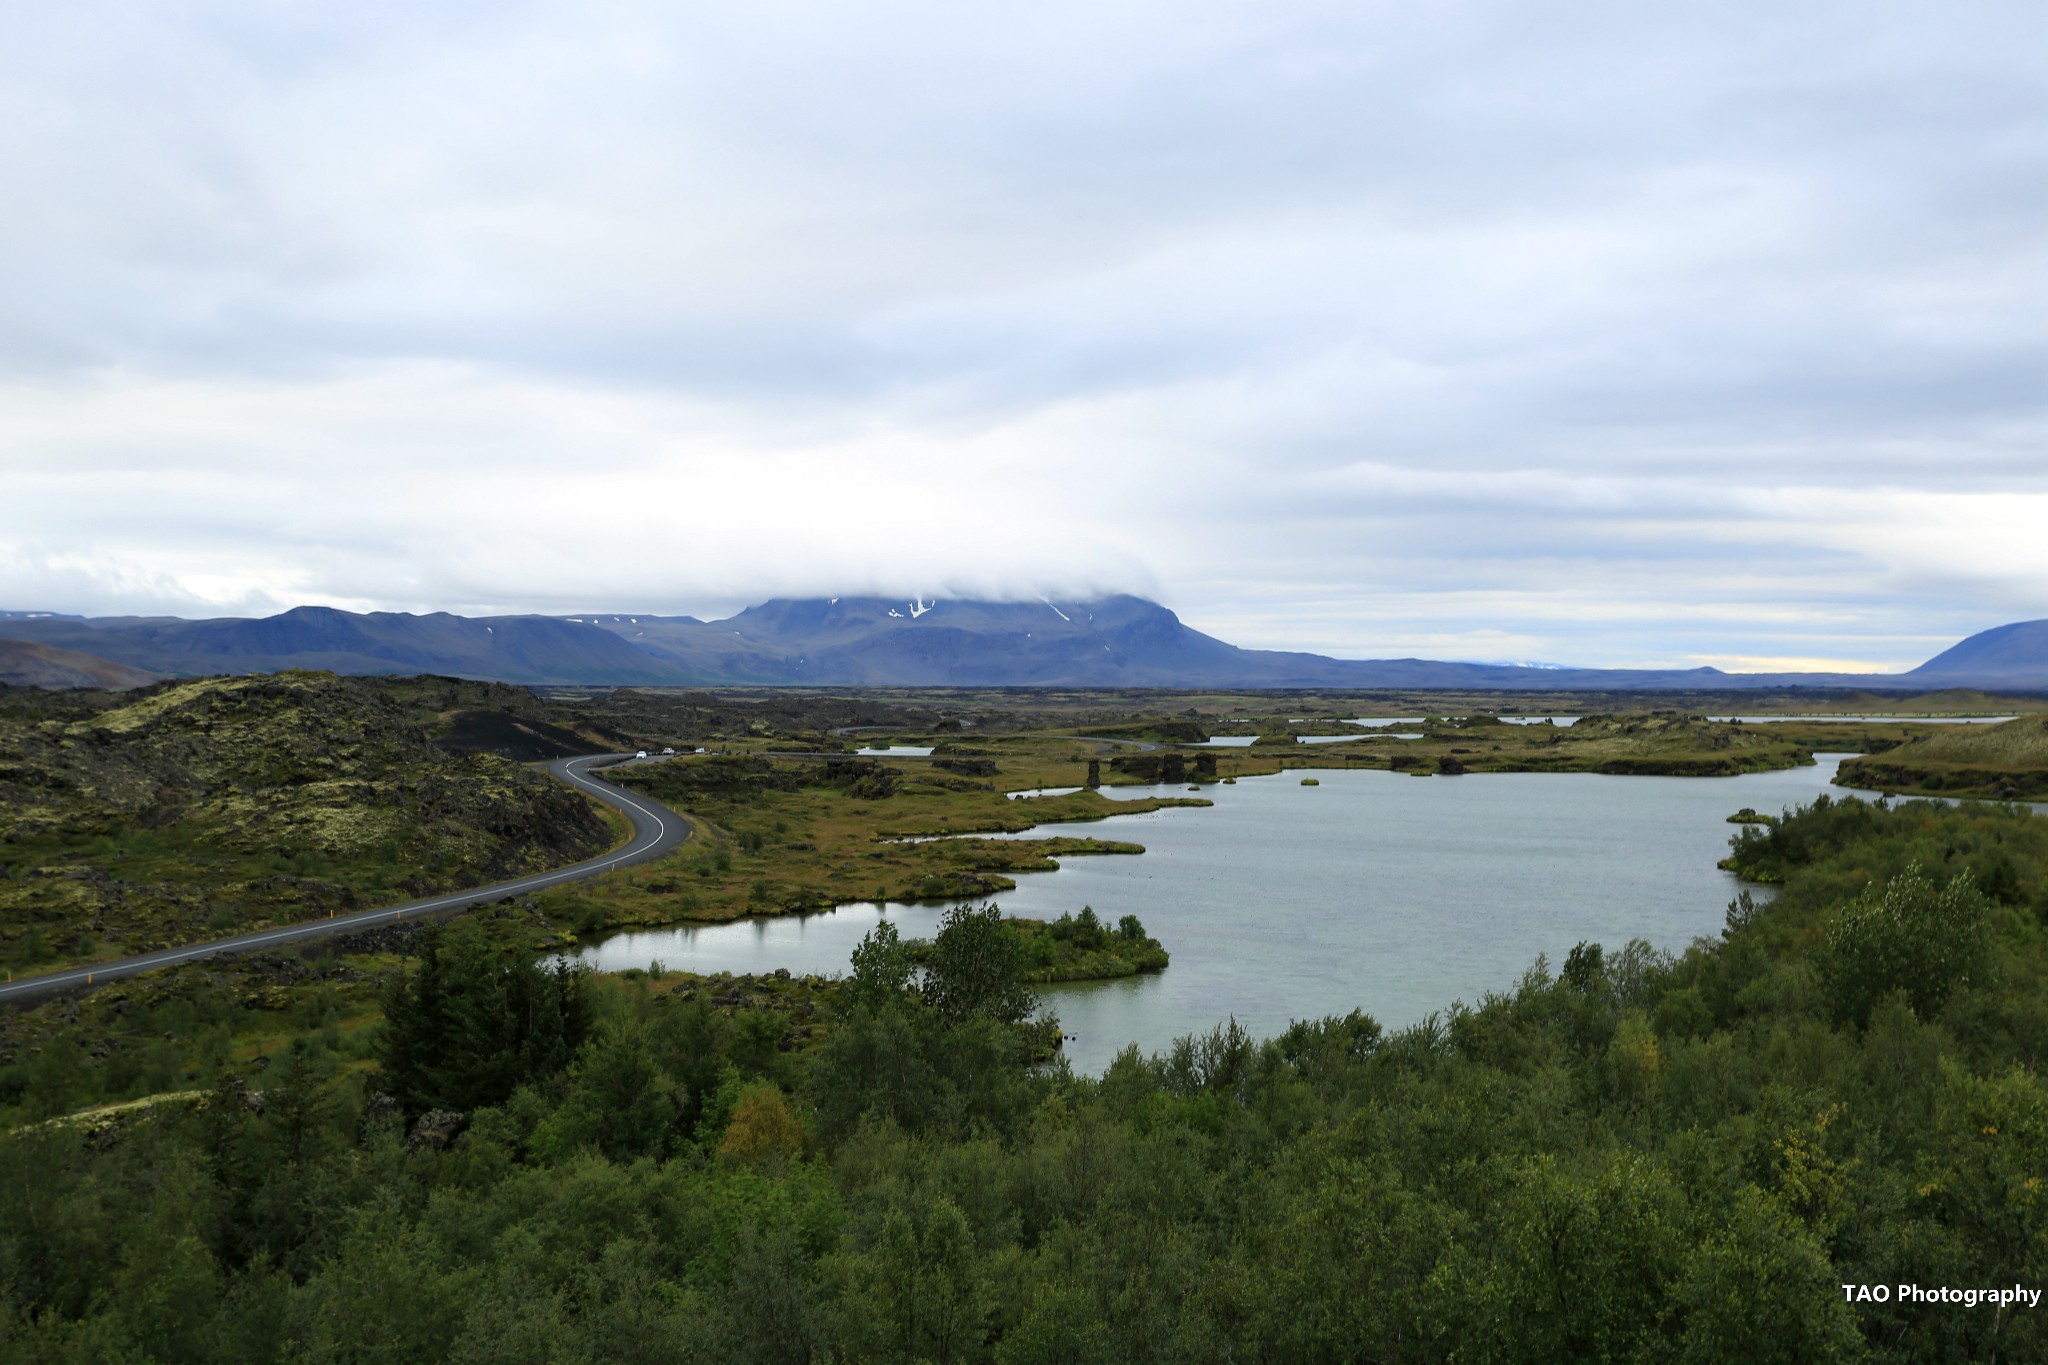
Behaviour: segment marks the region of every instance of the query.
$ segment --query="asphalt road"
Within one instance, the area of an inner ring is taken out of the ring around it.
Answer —
[[[596,755],[553,760],[546,765],[550,774],[628,816],[634,831],[628,844],[602,856],[559,869],[397,905],[253,932],[187,947],[162,950],[75,969],[16,979],[0,985],[0,1003],[13,1003],[123,979],[153,969],[211,956],[276,948],[424,916],[434,916],[506,897],[590,877],[661,856],[691,838],[692,825],[673,811],[644,796],[627,792],[590,774],[591,767],[622,761],[627,755]]]
[[[1160,743],[1105,736],[1069,735],[1051,736],[1065,738],[1132,747],[1142,751],[1153,751],[1163,747]]]

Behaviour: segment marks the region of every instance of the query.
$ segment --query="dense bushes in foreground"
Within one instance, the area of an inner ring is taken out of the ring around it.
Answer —
[[[475,945],[447,944],[433,989],[402,987],[387,1059],[424,1058],[401,1104],[380,1076],[296,1047],[263,1074],[260,1097],[235,1083],[95,1139],[65,1123],[18,1130],[0,1149],[0,1354],[11,1360],[932,1361],[2032,1359],[2048,1351],[2043,1309],[1845,1301],[1843,1284],[2048,1288],[2048,1102],[2039,818],[2013,809],[1873,808],[1837,801],[1791,814],[1766,836],[1783,891],[1771,906],[1736,906],[1727,937],[1671,958],[1634,943],[1612,953],[1581,944],[1554,974],[1540,961],[1513,990],[1389,1036],[1364,1015],[1300,1024],[1263,1043],[1228,1025],[1149,1059],[1128,1051],[1098,1080],[1030,1068],[1011,955],[970,931],[945,958],[957,978],[921,986],[902,946],[879,934],[862,946],[822,1048],[787,1050],[773,1015],[722,1015],[644,982],[612,993],[482,963]],[[471,1064],[506,1096],[457,1120],[416,1111],[468,1083]],[[433,1049],[426,1018],[452,1035]]]

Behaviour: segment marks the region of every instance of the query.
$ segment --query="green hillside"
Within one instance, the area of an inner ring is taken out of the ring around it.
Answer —
[[[1844,762],[1837,780],[1842,785],[1887,791],[2012,799],[2041,799],[2048,796],[2048,714],[2036,713],[1993,725],[1956,725],[1915,739],[1885,753]]]
[[[609,843],[608,827],[590,803],[550,779],[492,754],[452,754],[428,739],[432,718],[391,685],[312,672],[165,684],[139,694],[10,695],[0,701],[0,963],[15,971],[94,961],[481,883],[590,856]]]

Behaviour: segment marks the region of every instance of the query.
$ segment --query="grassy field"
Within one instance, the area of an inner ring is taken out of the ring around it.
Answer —
[[[2048,714],[2036,713],[2000,724],[1936,727],[1884,753],[1844,762],[1840,779],[1845,785],[1903,793],[2033,800],[2048,799]]]
[[[1390,769],[1420,776],[1491,772],[1572,771],[1626,774],[1721,775],[1801,766],[1812,761],[1807,737],[1778,726],[1739,726],[1675,712],[1587,715],[1571,726],[1509,724],[1489,715],[1432,717],[1389,733],[1313,721],[1280,725],[1270,718],[1250,718],[1227,732],[1259,736],[1250,748],[1206,749],[1178,746],[1183,766],[1213,752],[1219,779],[1294,770],[1361,768]],[[1160,754],[1126,755],[1112,762],[1115,780],[1141,781],[1166,763]],[[1328,744],[1300,743],[1305,737],[1362,733],[1363,738]],[[1847,742],[1853,737],[1844,733],[1833,742]]]
[[[1043,736],[958,746],[924,759],[807,759],[743,753],[705,755],[619,770],[616,779],[689,815],[701,831],[691,844],[663,861],[538,896],[535,901],[555,922],[582,936],[620,927],[810,911],[864,900],[941,900],[994,895],[1013,887],[1017,872],[1053,870],[1061,857],[1142,854],[1141,845],[1108,838],[987,839],[978,835],[1025,832],[1038,824],[1097,821],[1177,805],[1208,805],[1200,796],[1158,796],[1118,802],[1086,790],[1011,800],[1006,792],[1081,786],[1090,761],[1115,752],[1114,746]]]

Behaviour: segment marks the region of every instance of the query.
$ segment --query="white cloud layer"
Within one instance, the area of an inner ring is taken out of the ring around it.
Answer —
[[[1976,628],[2048,613],[2048,23],[2026,3],[1670,7],[1494,4],[862,5],[79,3],[15,15],[0,77],[0,606],[92,612],[249,613],[310,601],[389,609],[722,611],[776,592],[1144,593],[1233,641],[1339,653],[1650,664],[1795,658],[1906,666]]]

